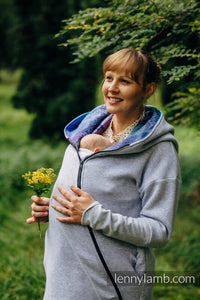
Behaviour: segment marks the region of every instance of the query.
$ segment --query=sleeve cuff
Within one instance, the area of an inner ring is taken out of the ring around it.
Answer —
[[[81,221],[81,225],[87,225],[88,225],[88,221],[89,211],[93,210],[93,206],[94,207],[98,205],[100,206],[100,203],[97,201],[96,201],[90,205],[83,213]],[[87,221],[87,224],[86,223]]]

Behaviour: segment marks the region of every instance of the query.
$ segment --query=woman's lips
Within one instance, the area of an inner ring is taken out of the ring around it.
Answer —
[[[108,97],[108,100],[110,104],[117,104],[123,101],[123,99],[112,97]]]

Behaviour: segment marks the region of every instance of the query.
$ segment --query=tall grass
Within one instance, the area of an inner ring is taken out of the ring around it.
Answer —
[[[18,74],[11,75],[5,72],[1,75],[4,81],[0,83],[0,206],[0,247],[1,251],[0,268],[0,300],[37,300],[42,299],[45,285],[45,276],[43,266],[44,239],[40,239],[37,225],[27,225],[25,219],[30,216],[30,198],[31,192],[24,187],[21,175],[28,170],[33,170],[41,166],[54,168],[56,173],[58,172],[66,146],[65,141],[53,146],[42,141],[29,140],[28,133],[34,115],[27,114],[23,109],[17,110],[12,107],[10,100],[16,88]],[[199,172],[199,149],[200,143],[197,131],[186,128],[176,127],[176,135],[179,141],[182,167],[183,183],[180,202],[172,238],[165,248],[153,250],[156,256],[156,270],[161,271],[188,272],[192,270],[198,272],[200,264],[199,249],[199,225],[200,205],[195,197],[195,182],[200,181]],[[192,285],[184,286],[159,285],[155,287],[155,299],[162,299],[187,300],[200,298],[200,287]],[[43,236],[48,225],[42,223]]]

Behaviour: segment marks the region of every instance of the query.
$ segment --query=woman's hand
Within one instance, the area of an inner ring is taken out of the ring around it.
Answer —
[[[49,205],[50,199],[45,197],[32,196],[31,199],[33,202],[31,206],[32,210],[32,217],[27,219],[26,221],[29,225],[30,224],[37,222],[39,217],[40,223],[43,223],[48,222],[49,209]]]
[[[81,219],[84,211],[93,203],[96,201],[90,196],[90,195],[79,188],[72,186],[71,185],[71,189],[75,194],[75,195],[62,187],[57,187],[60,192],[64,197],[59,196],[54,194],[53,198],[63,206],[52,204],[52,208],[53,208],[64,215],[64,217],[56,217],[57,220],[61,222],[76,223],[81,223]]]

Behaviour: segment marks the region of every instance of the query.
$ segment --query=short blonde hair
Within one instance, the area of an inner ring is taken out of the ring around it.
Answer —
[[[149,83],[154,82],[158,85],[161,81],[161,68],[154,58],[145,52],[131,48],[125,48],[118,51],[113,54],[109,55],[105,60],[103,64],[103,72],[104,76],[107,71],[125,70],[126,75],[128,75],[138,83],[142,83],[144,87]]]

